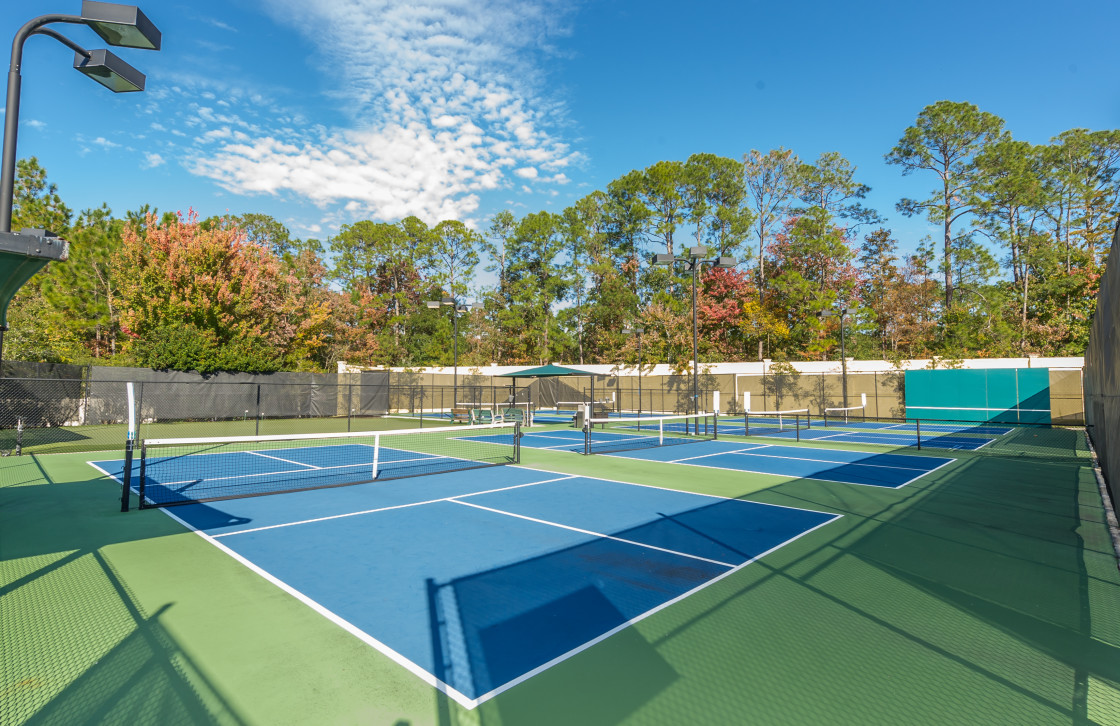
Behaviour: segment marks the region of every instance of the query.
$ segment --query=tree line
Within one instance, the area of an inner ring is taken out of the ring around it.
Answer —
[[[834,151],[806,161],[790,149],[752,150],[737,159],[702,153],[628,172],[558,213],[500,211],[477,230],[455,219],[430,225],[413,216],[395,223],[362,221],[344,225],[325,240],[296,240],[282,223],[262,213],[203,219],[194,213],[161,213],[146,206],[118,218],[105,206],[73,214],[35,158],[19,161],[13,227],[45,227],[72,241],[70,261],[52,264],[23,288],[11,305],[4,353],[12,359],[128,365],[203,371],[331,370],[339,359],[370,366],[450,365],[456,322],[460,365],[636,362],[667,362],[683,370],[692,359],[691,277],[687,264],[652,266],[654,252],[686,256],[693,247],[706,247],[705,259],[736,257],[733,270],[701,265],[696,276],[700,360],[818,360],[839,355],[840,319],[821,314],[847,307],[847,355],[877,359],[1081,354],[1085,348],[1098,284],[1118,211],[1120,131],[1068,130],[1042,146],[1015,140],[1001,119],[968,103],[941,101],[925,107],[885,156],[885,162],[930,183],[928,197],[898,200],[894,212],[935,223],[939,236],[910,242],[905,253],[880,212],[865,205],[868,192],[850,161]],[[476,310],[425,305],[446,298],[480,303]]]

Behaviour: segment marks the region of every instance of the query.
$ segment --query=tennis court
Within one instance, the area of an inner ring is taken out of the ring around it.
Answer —
[[[846,450],[788,446],[728,441],[699,441],[683,446],[652,446],[646,449],[639,440],[632,443],[635,448],[621,447],[615,435],[593,433],[591,434],[593,448],[599,436],[608,449],[599,453],[616,457],[771,475],[892,488],[903,487],[953,462],[952,458],[885,453],[872,453]],[[586,440],[582,431],[562,429],[539,433],[526,433],[520,441],[523,447],[576,452],[583,452]]]
[[[220,510],[203,503],[178,505],[171,515],[323,615],[469,708],[746,566],[759,557],[838,518],[834,514],[509,466],[490,470],[436,474],[416,478],[224,501]],[[248,452],[191,455],[193,492],[207,494],[227,488],[229,472],[241,470]],[[281,464],[331,461],[341,453],[315,447],[285,450]],[[118,478],[124,470],[124,460],[90,462]],[[170,464],[161,457],[148,464],[155,477]]]

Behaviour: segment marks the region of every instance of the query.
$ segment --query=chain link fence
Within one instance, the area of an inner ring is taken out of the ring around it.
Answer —
[[[388,374],[372,372],[339,375],[289,374],[285,380],[253,380],[251,376],[204,377],[139,369],[110,369],[119,380],[100,378],[0,378],[0,454],[51,453],[121,449],[128,436],[129,414],[128,384],[132,383],[138,438],[156,438],[358,431],[384,428],[378,422],[389,410]]]

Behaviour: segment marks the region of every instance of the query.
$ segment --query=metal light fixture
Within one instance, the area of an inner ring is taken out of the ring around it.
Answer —
[[[87,55],[75,52],[74,68],[116,93],[144,91],[146,76],[107,50],[103,49],[90,50]]]
[[[845,318],[850,315],[856,312],[855,308],[847,307],[842,307],[836,310],[826,309],[818,312],[817,315],[822,319],[839,316],[840,323],[842,378],[842,405],[846,408],[848,404],[848,387],[847,376],[845,334]]]
[[[453,331],[453,364],[454,368],[453,383],[453,398],[457,399],[458,358],[458,313],[465,313],[483,308],[482,304],[477,302],[469,303],[458,302],[453,296],[442,296],[440,300],[425,301],[426,308],[437,309],[443,306],[448,306],[452,308]],[[456,399],[453,403],[458,403]]]
[[[702,265],[709,265],[721,269],[727,269],[734,268],[737,264],[736,258],[729,256],[719,256],[714,259],[707,260],[701,259],[708,255],[708,249],[703,246],[694,246],[689,248],[687,255],[679,257],[671,254],[659,253],[654,255],[652,264],[657,265],[671,266],[677,263],[688,263],[692,278],[692,312],[693,334],[693,413],[699,413],[698,370],[698,335],[697,312],[697,276]]]
[[[110,45],[120,47],[155,50],[160,50],[162,37],[160,32],[140,10],[134,6],[84,0],[82,4],[81,21],[87,25]]]

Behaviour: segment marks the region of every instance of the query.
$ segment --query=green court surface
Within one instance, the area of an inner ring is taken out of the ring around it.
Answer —
[[[1065,449],[1054,456],[952,451],[956,461],[900,489],[870,487],[525,448],[523,466],[842,514],[835,521],[468,710],[158,510],[119,512],[119,485],[94,476],[89,454],[27,455],[0,459],[0,724],[339,724],[519,726],[653,724],[1120,724],[1120,575],[1081,430],[1053,430]]]

